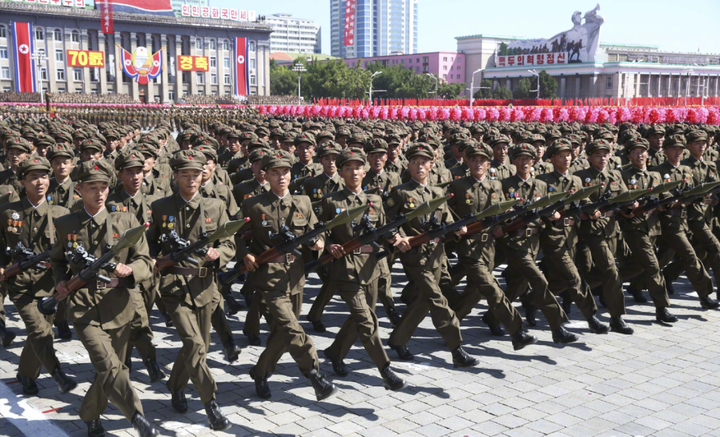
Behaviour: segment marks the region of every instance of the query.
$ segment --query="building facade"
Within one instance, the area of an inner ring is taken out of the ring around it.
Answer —
[[[367,65],[377,61],[383,66],[400,66],[407,69],[411,69],[415,74],[430,74],[434,75],[444,82],[451,83],[465,83],[465,55],[461,53],[449,52],[431,52],[429,53],[422,53],[402,55],[396,55],[361,58],[352,58],[344,59],[344,62],[350,67],[356,67],[367,68]]]
[[[346,0],[331,0],[331,56],[346,58],[361,58],[391,55],[395,53],[408,54],[417,54],[418,28],[418,0],[355,0],[355,36],[353,44],[347,46],[343,45],[343,35],[346,18]]]
[[[248,95],[270,95],[269,61],[271,28],[263,22],[236,21],[185,17],[168,17],[143,14],[114,13],[114,33],[102,34],[99,10],[89,9],[64,9],[58,6],[19,4],[0,1],[0,91],[15,91],[13,48],[11,22],[33,23],[34,54],[45,55],[47,60],[35,62],[38,90],[65,93],[110,93],[129,94],[133,99],[146,102],[172,103],[185,95],[234,95],[235,69],[234,41],[236,37],[247,37]],[[118,46],[132,53],[139,47],[146,47],[149,53],[156,53],[162,49],[162,69],[159,76],[144,85],[126,75],[120,63],[122,53]],[[85,50],[102,52],[104,56],[104,67],[70,67],[69,50]],[[182,71],[178,57],[187,55],[206,57],[207,71]]]
[[[171,0],[171,4],[173,9],[177,15],[182,9],[182,5],[187,5],[208,6],[209,4],[208,0]]]
[[[290,14],[272,14],[265,17],[267,24],[274,30],[270,36],[270,41],[271,53],[280,52],[303,53],[321,53],[321,26],[310,20],[292,17]]]
[[[475,76],[474,84],[476,93],[482,79],[491,79],[493,89],[503,86],[513,91],[522,78],[530,78],[534,75],[527,70],[544,70],[557,81],[557,97],[568,99],[601,98],[672,97],[720,96],[720,54],[710,54],[663,52],[657,46],[599,43],[595,60],[583,61],[574,61],[571,52],[564,52],[563,63],[546,63],[548,53],[514,54],[501,55],[502,47],[511,47],[522,39],[487,35],[457,36],[457,52],[465,55],[465,81],[469,90],[474,72]],[[529,66],[527,62],[529,57],[537,58],[538,54],[544,55],[543,64],[539,65],[535,62]],[[559,53],[550,53],[556,58]]]

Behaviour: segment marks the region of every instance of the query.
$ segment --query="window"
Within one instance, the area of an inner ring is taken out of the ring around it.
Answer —
[[[48,80],[48,77],[47,70],[44,66],[40,71],[41,80]]]
[[[205,82],[205,76],[204,72],[197,72],[197,84],[204,84]]]
[[[78,68],[75,68],[73,71],[73,77],[74,81],[82,81],[82,70]]]
[[[175,96],[174,91],[170,90],[168,93],[168,96],[169,100],[173,101],[175,100]]]
[[[225,57],[223,60],[223,64],[225,68],[230,68],[230,59],[229,57]]]
[[[211,84],[217,84],[218,82],[217,74],[216,73],[212,73],[210,74],[211,80]]]
[[[613,76],[608,76],[606,80],[606,88],[608,89],[612,89],[613,87]]]
[[[0,38],[6,38],[6,28],[4,26],[0,25]]]
[[[71,36],[72,42],[79,42],[79,32],[75,30],[73,32],[72,30]]]
[[[443,71],[447,71],[447,66],[443,66]]]
[[[250,75],[250,83],[248,84],[252,85],[256,85],[256,76],[254,75]]]
[[[65,79],[65,70],[63,69],[57,69],[56,72],[56,80],[60,80],[64,81]]]
[[[8,59],[8,49],[6,48],[0,48],[0,59]]]
[[[450,74],[450,79],[453,79],[453,74]]]
[[[447,62],[447,57],[443,57],[443,62]]]
[[[44,40],[44,32],[42,28],[36,28],[35,33],[35,39],[38,40]]]
[[[225,74],[224,77],[224,84],[226,85],[230,85],[231,83],[230,79],[230,75],[229,74]]]
[[[444,74],[443,76],[443,80],[447,80],[447,75]]]
[[[412,60],[410,57],[408,60],[409,65],[410,64],[412,64]]]
[[[215,57],[210,57],[210,67],[213,68],[217,67],[217,58]]]
[[[196,41],[196,48],[198,49],[202,49],[203,47],[203,40],[201,38],[197,38]]]
[[[64,88],[58,88],[58,92],[63,93],[67,92],[66,91],[66,89]]]
[[[256,68],[256,60],[253,58],[254,59],[250,59],[249,66],[250,70],[255,70]]]
[[[209,42],[209,49],[214,50],[216,49],[216,43],[214,39],[211,39]]]
[[[3,79],[10,79],[10,70],[8,66],[3,66],[1,71],[1,75],[0,77]]]
[[[57,41],[61,41],[62,39],[62,33],[60,29],[55,29],[54,32],[54,40]]]
[[[255,43],[256,42],[252,41],[248,43],[250,53],[255,51]]]
[[[64,54],[62,49],[56,49],[55,54],[55,60],[61,62],[65,61],[64,60]]]
[[[222,41],[223,45],[223,50],[228,50],[230,49],[230,45],[229,40],[224,40]]]

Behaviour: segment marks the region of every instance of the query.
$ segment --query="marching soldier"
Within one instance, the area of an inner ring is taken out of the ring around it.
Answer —
[[[493,158],[489,172],[490,180],[502,180],[508,178],[516,173],[516,169],[514,165],[508,163],[508,152],[511,139],[504,135],[498,135],[490,138],[489,143],[493,151]]]
[[[313,161],[316,149],[316,138],[310,133],[305,132],[295,136],[293,142],[298,159],[293,165],[291,169],[292,179],[302,178],[309,178],[319,176],[323,171],[323,166]]]
[[[50,204],[45,197],[49,184],[50,164],[44,157],[26,158],[17,168],[18,175],[27,195],[20,201],[7,204],[0,208],[0,237],[12,252],[0,254],[0,280],[8,289],[9,295],[25,325],[27,340],[23,348],[18,366],[17,380],[22,384],[24,394],[33,395],[39,392],[36,381],[43,365],[57,383],[61,393],[65,393],[75,388],[78,384],[65,375],[55,354],[52,329],[53,316],[45,316],[39,312],[36,299],[54,294],[53,276],[47,261],[40,261],[37,265],[10,278],[5,278],[5,271],[14,262],[24,261],[27,250],[32,254],[39,254],[48,251],[55,242],[56,237],[54,219],[68,214],[69,210],[60,206]]]
[[[5,141],[5,147],[7,151],[7,161],[9,165],[8,168],[0,172],[0,185],[11,185],[15,190],[15,192],[21,195],[23,187],[17,172],[17,169],[20,163],[28,157],[32,151],[32,145],[26,140],[23,138],[15,137]]]
[[[132,424],[141,436],[154,436],[158,434],[157,429],[144,417],[141,403],[131,383],[127,367],[123,364],[131,331],[131,322],[135,314],[132,293],[137,293],[135,286],[151,277],[152,263],[147,251],[147,242],[144,235],[136,245],[122,251],[114,257],[115,269],[108,273],[114,276],[110,283],[92,280],[68,297],[67,283],[73,274],[77,275],[83,268],[83,264],[77,264],[74,255],[66,259],[66,254],[81,246],[89,254],[96,257],[102,256],[106,245],[114,245],[116,239],[126,231],[141,225],[132,214],[108,211],[105,206],[113,170],[107,162],[91,160],[80,164],[72,173],[84,205],[82,209],[59,218],[55,222],[58,237],[51,252],[51,264],[58,296],[68,298],[67,311],[76,333],[88,352],[95,371],[95,378],[80,407],[79,414],[88,427],[88,436],[101,436],[105,433],[99,417],[106,409],[108,400],[113,403]]]

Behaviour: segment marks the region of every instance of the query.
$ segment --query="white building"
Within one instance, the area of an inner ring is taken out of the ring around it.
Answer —
[[[290,14],[273,14],[266,16],[266,24],[270,25],[273,31],[270,36],[271,52],[314,53],[321,53],[321,26],[313,21],[305,19],[292,17]]]

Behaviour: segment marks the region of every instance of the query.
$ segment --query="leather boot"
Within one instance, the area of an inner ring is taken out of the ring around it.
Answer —
[[[603,323],[594,315],[588,320],[588,326],[591,332],[598,334],[605,334],[609,332],[609,326]]]
[[[229,292],[228,294],[224,296],[225,301],[227,304],[228,309],[228,313],[226,314],[233,315],[234,315],[241,311],[244,307],[241,303],[234,299],[234,298]]]
[[[256,373],[256,369],[254,365],[250,370],[250,377],[254,380],[256,389],[256,394],[260,397],[264,399],[271,399],[271,392],[268,383],[268,379],[267,375],[259,376]]]
[[[165,378],[165,374],[159,367],[156,361],[149,358],[144,364],[145,364],[151,383],[154,383],[160,381]]]
[[[552,338],[554,343],[571,343],[577,341],[578,337],[574,334],[569,332],[562,326],[552,330]]]
[[[610,323],[611,331],[615,332],[628,335],[632,335],[634,332],[634,330],[626,324],[622,317],[612,317]]]
[[[489,315],[490,314],[486,312],[482,317],[482,321],[488,326],[492,335],[500,337],[505,335],[506,332],[502,326],[496,323],[490,319]]]
[[[670,313],[666,307],[662,308],[656,308],[656,321],[663,323],[668,323],[668,324],[677,322],[678,318]]]
[[[231,426],[230,422],[224,415],[221,411],[215,400],[212,400],[205,405],[205,410],[208,418],[210,429],[217,431],[221,431],[229,429]]]
[[[232,363],[238,360],[241,350],[235,343],[233,338],[231,337],[226,344],[224,348],[225,355],[228,362]]]
[[[132,423],[133,427],[138,433],[139,437],[151,437],[158,436],[159,432],[155,426],[151,423],[140,413],[136,412],[132,419]]]
[[[512,344],[515,351],[523,349],[525,346],[536,343],[539,340],[535,336],[530,334],[526,331],[521,328],[517,332],[512,335]]]
[[[17,335],[13,332],[8,330],[7,329],[4,324],[0,324],[0,340],[4,348],[8,348],[13,341]]]
[[[181,391],[171,391],[171,403],[174,409],[178,412],[182,414],[186,413],[188,410],[187,400],[185,396],[184,391],[180,390]]]
[[[58,333],[58,338],[62,339],[63,340],[70,340],[72,337],[72,333],[67,322],[65,321],[61,321],[63,322],[57,322],[55,325],[57,329]]]
[[[331,353],[329,349],[325,349],[323,352],[326,358],[331,361],[334,373],[339,376],[344,377],[348,375],[348,370],[343,360],[336,357]]]
[[[88,437],[105,437],[105,431],[99,418],[89,421],[85,422],[88,428]]]
[[[387,363],[380,371],[384,384],[385,390],[397,391],[401,390],[407,386],[406,382],[402,379],[396,375],[390,367],[390,363]]]
[[[256,346],[261,346],[261,340],[259,336],[260,335],[245,333],[247,332],[243,331],[244,335],[247,337],[249,345]]]
[[[326,328],[322,321],[315,321],[309,320],[311,323],[314,331],[319,333],[323,333],[326,332]]]
[[[71,379],[61,370],[60,366],[56,367],[51,376],[56,382],[61,393],[66,393],[76,388],[78,383]]]
[[[398,357],[399,360],[404,361],[411,361],[414,359],[414,355],[410,352],[406,346],[395,346],[389,345],[391,349],[392,349],[397,353]]]
[[[720,305],[717,301],[708,296],[706,297],[700,298],[701,307],[704,309],[717,309]]]
[[[308,375],[308,377],[315,391],[317,401],[323,400],[331,396],[337,392],[337,387],[331,382],[325,379],[317,370],[313,369]]]
[[[644,296],[642,290],[637,289],[631,286],[627,286],[627,293],[633,296],[635,302],[640,303],[647,303],[648,299]]]
[[[15,378],[20,382],[23,389],[23,393],[27,395],[37,395],[39,391],[38,387],[34,379],[30,378],[31,377],[22,376],[18,374]]]
[[[453,364],[455,368],[462,367],[471,367],[477,365],[479,361],[469,355],[460,346],[452,351]]]

